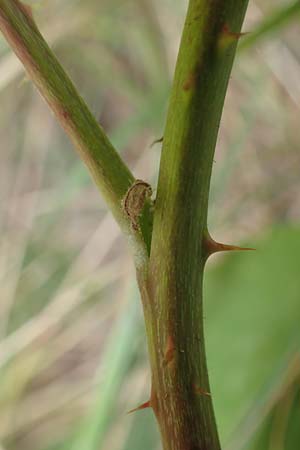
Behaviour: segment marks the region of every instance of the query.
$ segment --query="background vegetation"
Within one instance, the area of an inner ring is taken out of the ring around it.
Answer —
[[[0,278],[0,432],[1,450],[152,450],[160,447],[152,412],[148,410],[129,415],[125,412],[148,399],[150,385],[145,336],[140,303],[134,279],[134,269],[126,246],[85,169],[46,106],[26,79],[22,68],[1,37],[0,42]],[[250,4],[244,30],[260,30],[243,37],[228,93],[215,160],[210,203],[210,229],[218,241],[257,247],[257,252],[212,257],[206,274],[205,301],[208,363],[217,418],[224,450],[298,450],[300,440],[300,257],[299,196],[300,137],[299,133],[300,93],[299,2],[261,0]],[[186,5],[182,0],[84,0],[45,0],[31,2],[37,23],[93,111],[138,178],[144,178],[155,187],[161,144],[151,145],[162,133],[168,96]]]

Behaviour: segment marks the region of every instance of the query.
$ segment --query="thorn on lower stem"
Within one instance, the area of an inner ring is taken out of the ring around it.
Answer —
[[[148,401],[133,409],[127,412],[127,414],[130,414],[134,412],[138,412],[137,411],[145,409],[150,408],[152,407],[151,402],[149,399]]]
[[[211,393],[207,391],[203,390],[203,389],[196,385],[194,385],[194,392],[197,394],[203,395],[205,396],[209,396],[210,398],[211,394]]]
[[[207,233],[204,238],[203,243],[203,247],[207,258],[211,255],[215,253],[226,251],[252,251],[256,250],[256,249],[248,247],[241,247],[233,245],[224,244],[214,241],[208,233]]]

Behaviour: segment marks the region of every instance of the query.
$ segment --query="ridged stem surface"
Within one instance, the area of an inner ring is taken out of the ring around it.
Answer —
[[[146,281],[139,281],[144,287],[143,296],[152,372],[152,387],[151,402],[161,430],[164,450],[220,450],[220,445],[214,415],[207,371],[204,340],[202,291],[204,266],[207,258],[207,212],[210,180],[214,153],[222,110],[237,43],[247,5],[247,0],[190,0],[177,62],[164,137],[155,210],[149,271]],[[224,350],[220,341],[220,352]]]

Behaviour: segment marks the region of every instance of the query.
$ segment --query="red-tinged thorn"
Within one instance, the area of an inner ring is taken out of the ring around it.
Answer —
[[[248,33],[236,32],[231,31],[228,25],[226,23],[221,30],[221,36],[220,34],[218,45],[220,49],[225,49],[229,47],[232,44]]]
[[[227,24],[226,23],[223,27],[222,32],[223,34],[228,36],[236,40],[240,39],[242,37],[247,34],[249,33],[245,32],[234,32],[230,30]]]
[[[145,409],[150,408],[152,407],[151,402],[149,399],[148,401],[133,409],[127,412],[127,414],[130,414],[134,412],[138,412],[137,411]]]
[[[215,243],[215,252],[226,251],[253,251],[257,250],[255,248],[245,247],[241,247],[233,245],[229,245],[216,242]]]
[[[256,250],[256,249],[248,247],[241,247],[233,245],[224,244],[214,241],[208,233],[207,233],[205,237],[204,238],[203,244],[206,255],[208,257],[213,254],[218,252],[227,251],[252,251]]]
[[[194,385],[194,392],[197,394],[203,395],[205,396],[209,396],[210,398],[211,394],[211,393],[207,391],[204,390],[196,385]]]

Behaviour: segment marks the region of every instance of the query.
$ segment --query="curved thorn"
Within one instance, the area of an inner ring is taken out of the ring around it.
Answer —
[[[158,139],[156,139],[150,144],[150,148],[152,148],[155,144],[160,143],[162,143],[164,138],[162,137]]]

